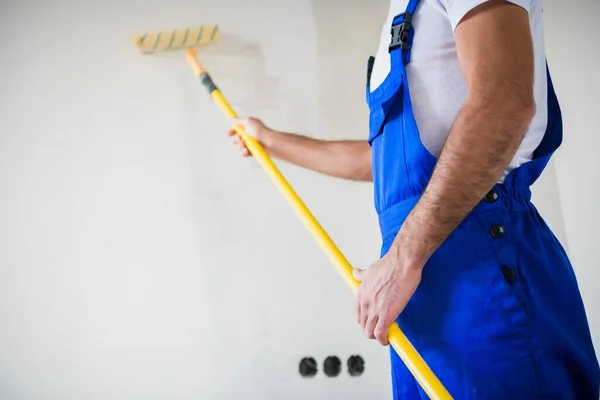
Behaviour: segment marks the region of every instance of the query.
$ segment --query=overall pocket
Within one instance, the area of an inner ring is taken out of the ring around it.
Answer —
[[[473,215],[467,219],[471,238],[473,245],[478,246],[478,253],[481,258],[481,267],[486,269],[493,280],[493,293],[509,319],[515,327],[524,328],[529,324],[526,308],[516,288],[522,278],[519,272],[510,238],[511,233],[502,212],[494,210]],[[502,227],[504,233],[502,237],[493,237],[492,230],[496,227]]]
[[[406,197],[404,188],[408,181],[404,142],[404,133],[402,117],[402,85],[398,85],[386,101],[371,106],[369,140],[372,152],[372,175],[374,184],[375,206],[376,210],[380,214]],[[388,88],[392,90],[392,85]]]
[[[383,133],[385,123],[389,120],[391,110],[396,107],[402,107],[402,83],[391,85],[392,82],[385,82],[386,85],[384,94],[383,93],[375,99],[371,99],[369,102],[370,115],[369,113],[369,134],[368,141],[371,146],[375,139]]]

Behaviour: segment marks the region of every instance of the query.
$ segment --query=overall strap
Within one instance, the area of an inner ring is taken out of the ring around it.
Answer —
[[[412,46],[414,35],[414,29],[412,25],[412,20],[420,0],[409,0],[406,11],[394,17],[392,24],[391,35],[391,41],[389,47],[389,52],[391,53],[395,50],[400,49],[402,53],[403,64],[408,64],[410,61],[410,53]]]

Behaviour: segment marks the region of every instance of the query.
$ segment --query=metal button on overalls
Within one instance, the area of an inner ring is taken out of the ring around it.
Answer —
[[[513,281],[516,275],[515,270],[506,266],[501,268],[502,273],[506,281],[509,282],[509,283]]]
[[[491,236],[498,239],[498,238],[502,238],[504,236],[505,230],[503,226],[498,224],[493,226],[492,227],[490,231]]]
[[[496,202],[499,198],[499,194],[494,190],[492,189],[486,194],[485,198],[484,198],[486,202],[491,204]]]

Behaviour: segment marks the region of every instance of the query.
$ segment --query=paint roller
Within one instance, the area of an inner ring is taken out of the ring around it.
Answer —
[[[175,50],[203,46],[218,42],[220,38],[220,31],[217,25],[207,25],[203,26],[190,27],[186,29],[163,31],[152,33],[146,33],[142,35],[138,35],[134,37],[134,43],[143,53],[149,53],[170,50]]]
[[[250,152],[266,173],[318,244],[350,288],[356,294],[359,283],[354,278],[352,273],[353,269],[348,261],[285,178],[278,169],[259,142],[244,131],[243,127],[238,125],[233,128],[243,141]],[[217,87],[208,72],[199,61],[194,47],[209,45],[217,42],[221,36],[218,26],[211,25],[146,34],[134,38],[135,45],[144,53],[150,53],[159,51],[187,49],[185,53],[186,60],[196,76],[202,83],[208,91],[213,101],[223,114],[230,120],[238,116],[235,111]],[[433,399],[453,399],[448,392],[401,330],[395,321],[388,330],[388,340],[425,392]]]

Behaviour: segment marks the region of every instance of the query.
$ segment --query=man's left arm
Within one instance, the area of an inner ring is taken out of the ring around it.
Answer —
[[[501,177],[523,139],[535,112],[533,89],[534,79],[534,54],[528,13],[523,8],[505,1],[491,0],[475,8],[464,17],[455,30],[455,36],[460,67],[468,86],[467,98],[452,127],[425,192],[404,223],[387,255],[365,271],[355,270],[355,276],[361,283],[358,293],[358,305],[359,321],[368,337],[375,338],[382,344],[387,344],[387,330],[406,305],[419,284],[422,269],[429,258]]]

